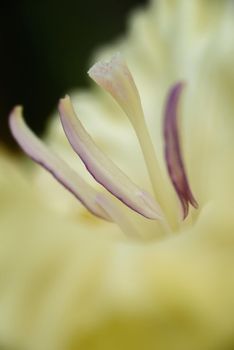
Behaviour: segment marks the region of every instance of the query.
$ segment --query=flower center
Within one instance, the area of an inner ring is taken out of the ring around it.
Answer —
[[[91,78],[99,85],[112,95],[128,117],[134,129],[142,150],[153,190],[153,196],[136,184],[111,161],[97,146],[88,134],[75,114],[71,101],[68,96],[60,100],[59,107],[60,118],[66,135],[71,145],[95,180],[104,187],[105,193],[99,193],[88,184],[57,155],[45,146],[27,126],[23,120],[21,107],[15,107],[10,116],[10,127],[13,135],[21,147],[31,158],[42,166],[48,171],[82,203],[93,214],[107,220],[116,222],[127,235],[135,237],[140,235],[137,221],[132,216],[134,212],[148,220],[156,220],[159,229],[165,233],[170,234],[172,230],[172,216],[176,214],[171,212],[171,206],[168,200],[168,186],[165,186],[166,180],[161,171],[156,155],[146,124],[139,94],[132,76],[126,64],[121,56],[117,54],[108,62],[98,62],[88,72]],[[164,130],[165,157],[169,178],[181,204],[183,220],[187,217],[190,204],[197,209],[197,203],[190,188],[183,162],[179,139],[177,121],[177,112],[179,100],[184,84],[180,81],[172,87],[167,98],[163,122]]]

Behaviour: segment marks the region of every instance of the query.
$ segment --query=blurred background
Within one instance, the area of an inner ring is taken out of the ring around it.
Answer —
[[[95,48],[123,33],[126,27],[126,19],[132,8],[147,3],[147,0],[57,0],[16,0],[14,1],[2,1],[0,7],[0,45],[1,49],[0,66],[0,143],[4,143],[14,149],[15,145],[8,131],[7,118],[10,111],[14,105],[21,103],[24,107],[25,117],[29,125],[39,134],[43,132],[47,119],[53,112],[59,99],[66,92],[75,87],[88,85],[87,72],[88,59]]]

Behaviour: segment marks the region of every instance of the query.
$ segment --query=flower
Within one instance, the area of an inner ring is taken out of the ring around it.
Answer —
[[[34,137],[24,125],[20,126],[19,109],[14,110],[12,129],[24,149],[50,170],[61,181],[74,192],[73,179],[85,186],[76,194],[94,214],[116,222],[130,238],[124,238],[116,224],[96,218],[91,230],[92,218],[82,221],[81,210],[76,220],[53,209],[30,210],[31,221],[27,222],[28,213],[21,211],[22,221],[26,226],[24,244],[12,262],[17,272],[9,265],[10,275],[1,304],[0,334],[6,343],[19,345],[26,349],[141,349],[228,349],[233,347],[233,301],[234,279],[233,237],[234,227],[233,212],[233,97],[234,85],[233,54],[234,50],[232,2],[227,0],[222,2],[170,0],[153,2],[150,7],[134,14],[127,38],[108,48],[96,56],[108,56],[117,50],[123,52],[139,90],[146,120],[143,119],[139,98],[129,72],[123,77],[126,67],[117,55],[113,70],[103,71],[103,62],[89,71],[98,83],[110,91],[126,113],[140,141],[144,159],[141,154],[128,121],[121,114],[121,110],[104,94],[95,88],[89,92],[73,95],[72,100],[94,136],[101,140],[114,162],[137,183],[137,188],[96,148],[75,117],[68,96],[61,101],[59,108],[64,128],[70,142],[96,180],[121,200],[124,204],[104,193],[96,194],[100,187],[90,187],[89,179],[64,169],[63,162]],[[67,147],[60,144],[57,122],[53,122],[52,137],[59,154],[68,155]],[[158,163],[161,174],[159,181],[151,181],[156,188],[152,191],[143,166],[145,160],[152,180],[156,173],[151,167]],[[186,217],[188,201],[196,206],[194,196],[199,204],[199,209],[191,209],[185,220],[178,220],[178,198]],[[156,195],[157,203],[148,195],[144,206],[138,199],[143,190]],[[181,79],[187,83],[182,95],[182,88]],[[104,123],[111,127],[105,135]],[[178,99],[181,94],[181,103],[177,115]],[[164,146],[166,154],[167,170],[165,165]],[[39,175],[40,188],[44,186]],[[9,243],[9,252],[15,252]],[[165,136],[163,141],[162,124]],[[48,200],[46,193],[41,194]],[[158,158],[156,163],[154,151]]]

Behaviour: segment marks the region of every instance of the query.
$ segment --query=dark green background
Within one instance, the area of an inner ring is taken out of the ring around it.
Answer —
[[[9,134],[7,123],[7,117],[12,107],[17,104],[24,104],[25,116],[30,126],[38,133],[42,132],[47,118],[53,111],[59,98],[67,91],[74,87],[86,85],[87,81],[86,71],[88,58],[96,47],[109,41],[125,30],[126,19],[131,9],[146,2],[146,0],[108,0],[90,1],[68,0],[64,1],[42,0],[25,0],[11,1],[1,1],[0,10],[0,71],[0,140],[12,146],[14,144]]]

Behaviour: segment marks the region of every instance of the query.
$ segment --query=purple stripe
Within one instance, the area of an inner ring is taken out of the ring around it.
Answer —
[[[55,169],[52,168],[43,161],[34,157],[24,149],[24,151],[29,157],[31,159],[36,163],[41,166],[53,176],[63,187],[67,190],[77,199],[78,199],[83,206],[94,215],[102,219],[108,220],[108,219],[97,212],[94,212],[91,207],[87,205],[87,203],[83,200],[81,196],[79,196],[77,192],[73,191],[73,189],[68,185],[70,184],[65,181],[57,174]]]
[[[120,169],[119,169],[99,150],[85,130],[76,116],[74,110],[66,110],[66,105],[65,108],[62,100],[59,109],[62,126],[69,142],[76,153],[84,164],[87,170],[95,180],[120,201],[139,214],[149,219],[153,219],[157,218],[148,213],[151,211],[154,215],[154,210],[140,203],[141,199],[136,197],[132,201],[131,197],[124,193],[124,184],[122,187],[122,191],[118,183],[114,181],[118,181],[118,175],[120,178],[120,186],[122,177],[127,178]],[[84,133],[90,142],[86,145],[86,141],[82,137],[82,132],[80,136],[79,128]],[[108,168],[109,165],[117,174],[116,178],[111,179],[113,176]],[[105,156],[104,161],[100,162],[98,158],[99,155]],[[91,158],[96,156],[97,165]],[[110,174],[109,178],[105,173],[106,169]],[[69,99],[68,102],[70,108],[73,108]],[[97,154],[94,153],[95,149]],[[127,179],[127,181],[131,181]]]
[[[95,204],[97,210],[90,205],[89,202],[84,199],[82,195],[79,194],[79,189],[75,190],[76,182],[81,185],[83,184],[87,186],[83,180],[79,178],[77,174],[60,158],[46,147],[36,135],[29,129],[25,123],[21,114],[18,110],[13,110],[10,116],[9,123],[10,129],[14,138],[19,145],[28,156],[34,161],[41,166],[46,170],[61,184],[72,194],[93,214],[101,218],[108,220],[110,219],[109,217],[98,204]],[[94,192],[93,199],[95,201],[96,192]],[[68,178],[70,174],[71,178]]]
[[[191,191],[183,162],[179,139],[177,121],[177,110],[180,97],[184,86],[184,82],[180,82],[171,87],[166,103],[164,118],[164,126],[165,158],[167,166],[168,173],[177,194],[180,200],[182,206],[183,214],[183,219],[187,218],[189,207],[189,203],[197,209],[198,205]]]
[[[144,211],[139,209],[130,202],[126,196],[122,195],[116,191],[114,191],[111,185],[111,183],[109,183],[100,177],[97,176],[95,171],[92,170],[92,165],[90,166],[87,161],[85,157],[83,157],[81,152],[77,152],[79,151],[77,149],[73,147],[72,143],[70,142],[68,134],[67,135],[66,131],[64,127],[65,134],[66,132],[67,137],[73,148],[76,152],[85,166],[87,170],[94,179],[101,185],[110,193],[128,207],[132,210],[139,214],[148,219],[152,219],[151,215],[147,215]]]

